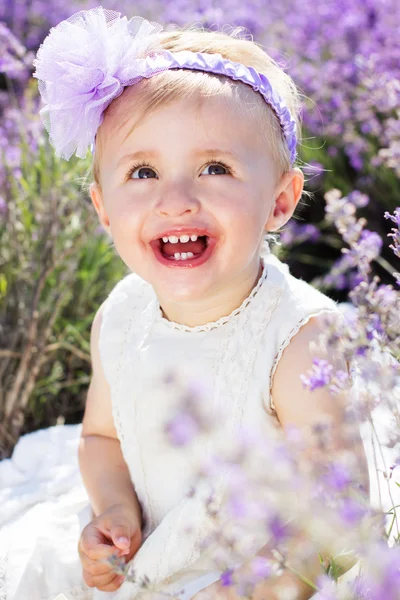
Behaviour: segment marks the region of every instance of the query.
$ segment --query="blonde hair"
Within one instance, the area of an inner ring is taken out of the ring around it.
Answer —
[[[143,117],[161,105],[190,97],[202,98],[218,94],[227,94],[238,100],[238,107],[253,121],[257,132],[261,133],[281,175],[290,169],[290,154],[277,117],[272,109],[265,101],[262,96],[247,85],[223,76],[199,71],[181,70],[167,70],[140,82],[140,93],[135,105],[135,113]],[[301,135],[301,96],[293,81],[261,47],[253,40],[238,38],[244,28],[237,28],[230,33],[210,31],[194,26],[165,31],[154,36],[154,43],[147,49],[147,53],[155,51],[161,47],[173,52],[187,50],[195,52],[218,53],[225,58],[254,68],[268,77],[274,90],[283,98],[296,122],[298,141]],[[106,108],[104,117],[119,110],[121,119],[118,127],[122,127],[132,115],[128,102],[134,86],[130,86]],[[103,140],[100,126],[96,138],[96,148],[92,166],[92,177],[101,190],[100,179],[100,160]]]

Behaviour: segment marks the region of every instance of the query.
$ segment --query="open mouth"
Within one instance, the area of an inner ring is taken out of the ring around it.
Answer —
[[[185,236],[180,236],[184,239],[189,238],[189,240],[184,242],[180,241],[173,243],[169,241],[166,242],[162,239],[159,240],[160,244],[160,250],[165,258],[177,261],[180,260],[187,260],[199,258],[204,252],[208,246],[208,236]]]
[[[155,253],[157,259],[164,264],[171,266],[181,267],[188,266],[198,266],[208,259],[215,245],[215,241],[207,235],[196,235],[192,235],[170,236],[157,239],[150,243],[152,248]]]

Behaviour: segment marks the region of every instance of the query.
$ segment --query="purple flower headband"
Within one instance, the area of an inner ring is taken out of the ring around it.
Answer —
[[[139,17],[133,17],[129,21],[119,13],[99,7],[78,12],[54,27],[41,45],[33,64],[37,68],[33,76],[37,78],[39,91],[46,106],[39,111],[57,155],[67,160],[75,153],[78,158],[85,158],[89,146],[94,149],[95,135],[104,118],[104,112],[108,105],[123,92],[124,88],[168,69],[183,69],[198,70],[227,76],[232,79],[241,81],[260,93],[277,115],[289,150],[292,165],[296,158],[296,123],[284,101],[273,89],[267,77],[251,67],[225,59],[219,54],[201,53],[186,51],[172,53],[162,48],[158,51],[145,56],[145,52],[156,34],[163,30],[162,26]]]

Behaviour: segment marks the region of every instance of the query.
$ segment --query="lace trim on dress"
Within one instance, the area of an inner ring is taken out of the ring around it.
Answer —
[[[296,324],[289,333],[281,344],[279,348],[278,352],[275,357],[270,373],[269,384],[269,407],[273,412],[277,412],[275,406],[273,402],[271,390],[272,386],[273,377],[277,367],[280,359],[285,349],[289,344],[292,338],[297,334],[301,327],[305,325],[311,318],[327,312],[333,313],[338,311],[337,310],[324,307],[324,308],[313,312],[307,315]]]
[[[228,315],[220,317],[218,320],[201,325],[195,326],[189,326],[172,321],[169,320],[163,316],[161,307],[158,303],[157,310],[157,316],[164,324],[173,329],[185,332],[203,332],[212,330],[228,323],[238,315],[243,312],[250,303],[259,290],[266,278],[268,273],[266,264],[263,261],[263,269],[260,277],[256,285],[248,296],[244,300],[239,307],[235,309]]]

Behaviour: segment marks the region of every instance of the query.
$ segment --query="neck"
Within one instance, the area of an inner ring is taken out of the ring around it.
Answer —
[[[205,301],[181,304],[164,301],[159,301],[163,315],[167,320],[191,327],[199,326],[216,321],[220,318],[228,315],[238,308],[256,286],[263,272],[263,265],[260,260],[249,272],[245,272],[217,295],[214,295]]]

